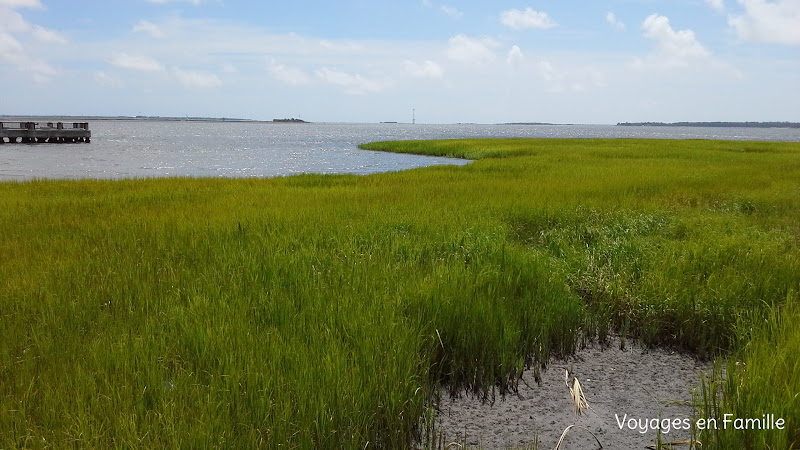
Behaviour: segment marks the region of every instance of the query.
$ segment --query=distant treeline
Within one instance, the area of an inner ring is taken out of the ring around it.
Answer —
[[[238,118],[232,118],[220,117],[222,118],[187,116],[180,117],[162,116],[147,116],[143,115],[131,116],[68,116],[58,115],[44,116],[38,115],[30,116],[20,115],[22,116],[0,115],[0,120],[4,121],[17,120],[49,120],[47,121],[61,120],[66,122],[71,121],[106,120],[135,120],[150,121],[154,120],[161,121],[200,121],[217,122],[221,121],[226,122],[255,122],[255,120]]]
[[[673,123],[653,122],[635,122],[633,123],[625,122],[623,123],[617,123],[617,126],[671,126],[694,127],[735,127],[758,128],[800,128],[800,123],[792,122],[677,122]]]
[[[503,123],[500,125],[556,125],[556,124],[540,122],[513,122],[509,123]]]

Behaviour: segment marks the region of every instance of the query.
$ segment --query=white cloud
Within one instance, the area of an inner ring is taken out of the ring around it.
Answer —
[[[310,81],[309,77],[300,69],[279,64],[276,60],[271,59],[268,68],[269,73],[276,79],[286,84],[295,85],[304,85],[309,83]]]
[[[57,32],[40,26],[28,23],[22,16],[11,8],[20,8],[24,7],[41,8],[41,4],[37,1],[13,0],[0,0],[0,59],[20,71],[30,74],[33,80],[40,83],[47,82],[59,71],[42,59],[31,56],[31,52],[22,45],[15,35],[23,33],[28,34],[37,41],[50,44],[66,44],[66,39]]]
[[[20,53],[24,50],[22,45],[15,39],[10,34],[6,33],[0,32],[0,56],[5,55],[10,55]]]
[[[519,30],[531,28],[544,29],[551,28],[557,25],[552,20],[547,13],[533,10],[532,8],[526,8],[525,11],[514,9],[502,12],[500,17],[501,23],[511,28]]]
[[[444,77],[444,69],[439,65],[431,60],[427,60],[421,64],[409,60],[405,60],[404,65],[405,70],[411,77],[419,78],[440,79]]]
[[[624,23],[619,20],[613,12],[608,12],[605,17],[607,23],[611,25],[614,28],[618,30],[624,30],[626,27]]]
[[[29,56],[22,45],[12,36],[8,33],[0,32],[0,61],[5,61],[23,72],[30,74],[36,83],[44,83],[50,81],[52,77],[58,74],[58,71],[43,60]]]
[[[138,24],[133,27],[133,32],[143,32],[149,34],[151,37],[159,39],[164,38],[166,35],[160,27],[153,23],[145,20],[141,20]]]
[[[67,42],[65,38],[60,33],[37,25],[33,25],[29,23],[18,13],[10,9],[4,9],[0,7],[0,31],[12,33],[28,33],[38,41],[48,43],[63,44]]]
[[[217,75],[208,72],[200,71],[187,71],[176,68],[173,68],[172,72],[180,84],[187,88],[194,89],[205,89],[217,87],[223,84]]]
[[[551,62],[545,60],[540,62],[538,66],[540,75],[544,80],[548,81],[552,81],[556,79],[555,70]]]
[[[24,7],[42,9],[43,7],[39,0],[0,0],[0,7],[13,8],[19,8]]]
[[[774,2],[769,2],[765,0],[738,0],[745,8],[744,15],[729,16],[729,24],[736,32],[740,38],[750,41],[791,45],[800,45],[800,0],[778,0]]]
[[[687,67],[694,63],[706,60],[710,57],[710,52],[698,42],[692,30],[681,30],[677,31],[672,28],[667,17],[656,14],[652,14],[646,18],[642,25],[644,36],[657,42],[657,50],[645,60],[638,59],[634,64],[636,68],[654,68],[658,69],[681,68]]]
[[[459,34],[449,39],[447,49],[444,51],[448,58],[461,63],[478,64],[482,64],[490,62],[496,59],[496,55],[492,49],[500,46],[497,42],[490,38],[477,39],[461,34]]]
[[[94,74],[94,79],[99,85],[113,87],[118,88],[124,86],[124,83],[118,78],[110,75],[103,71],[99,71]]]
[[[714,9],[718,11],[724,11],[725,7],[724,2],[724,0],[704,0],[705,2],[706,3]]]
[[[580,91],[584,90],[583,84],[577,80],[573,79],[567,71],[563,69],[557,69],[551,61],[544,60],[539,62],[537,69],[539,75],[546,83],[545,91],[552,93],[563,93],[571,91]]]
[[[553,82],[559,82],[559,84],[564,77],[565,79],[565,74],[558,72],[550,61],[545,60],[539,62],[539,75],[543,80]]]
[[[150,57],[144,56],[130,55],[124,52],[120,52],[114,54],[110,62],[112,65],[127,69],[150,72],[158,72],[164,70],[164,66],[156,60]]]
[[[58,44],[64,44],[68,41],[59,33],[55,31],[51,30],[38,26],[32,26],[31,33],[34,38],[40,42]]]
[[[442,12],[449,16],[453,18],[459,18],[463,17],[464,13],[456,8],[445,5],[442,5],[440,8]]]
[[[9,9],[0,9],[0,31],[12,33],[26,32],[30,30],[31,26],[25,20],[22,15]]]
[[[591,84],[595,87],[602,88],[608,87],[608,83],[605,74],[601,71],[592,67],[588,67],[586,72]]]
[[[587,65],[581,62],[577,64],[568,60],[555,63],[549,60],[542,60],[537,64],[535,74],[544,81],[544,88],[546,92],[562,94],[587,92],[608,87],[607,76],[604,70],[599,69],[592,65]]]
[[[509,65],[514,68],[518,68],[525,60],[525,57],[521,50],[517,45],[513,45],[509,52],[506,60]]]
[[[390,78],[374,79],[366,78],[358,74],[353,75],[348,73],[324,67],[316,72],[317,77],[330,84],[341,86],[345,88],[345,93],[349,94],[358,95],[370,93],[377,93],[394,87],[394,83]]]

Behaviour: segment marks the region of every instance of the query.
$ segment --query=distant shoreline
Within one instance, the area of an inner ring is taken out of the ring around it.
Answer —
[[[0,121],[26,120],[30,119],[35,120],[45,120],[57,119],[65,121],[109,120],[132,121],[170,121],[193,122],[242,122],[265,123],[272,123],[272,121],[235,118],[181,117],[140,116],[84,116],[62,115],[55,114],[53,115],[0,115]]]
[[[727,127],[750,128],[800,128],[800,123],[794,122],[676,122],[672,123],[654,122],[624,122],[616,124],[619,126],[651,126],[674,127]]]
[[[301,119],[289,118],[268,120],[235,118],[194,117],[148,116],[92,116],[70,115],[6,115],[0,115],[0,122],[27,121],[38,121],[42,120],[53,121],[57,120],[66,122],[98,120],[121,121],[164,121],[187,122],[223,122],[246,123],[313,123]],[[674,122],[670,123],[662,122],[619,122],[614,126],[633,127],[675,127],[762,128],[800,129],[800,122],[785,122]],[[586,125],[590,124],[534,122],[505,122],[496,125],[519,126],[565,126]],[[478,123],[458,123],[458,125],[474,125]],[[397,124],[400,122],[379,122],[383,124]]]
[[[222,122],[245,123],[312,123],[304,120],[294,118],[284,119],[262,120],[224,117],[220,118],[206,117],[172,117],[150,116],[81,116],[59,115],[37,115],[33,116],[19,115],[0,115],[0,121],[10,122],[17,121],[42,121],[46,120],[50,121],[57,120],[68,122],[73,121],[106,120],[111,121],[162,121],[185,122]]]

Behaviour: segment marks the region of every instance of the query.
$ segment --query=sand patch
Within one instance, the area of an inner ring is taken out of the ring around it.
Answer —
[[[636,345],[629,345],[624,352],[619,349],[619,341],[612,341],[610,346],[603,348],[594,343],[565,360],[552,360],[541,376],[541,386],[535,382],[533,371],[526,370],[517,395],[509,395],[503,400],[498,397],[493,405],[467,395],[452,400],[446,393],[442,394],[436,425],[438,433],[444,433],[446,442],[458,442],[487,449],[524,447],[538,439],[540,449],[553,449],[566,428],[573,424],[560,449],[586,449],[599,448],[595,436],[606,449],[643,449],[656,442],[658,431],[653,425],[662,426],[662,442],[692,439],[692,432],[688,429],[694,422],[692,407],[692,390],[699,386],[700,374],[711,370],[711,364],[701,362],[690,356],[662,350],[646,350]],[[565,381],[565,369],[570,371],[569,384],[577,377],[590,408],[581,414],[575,414],[573,400]]]

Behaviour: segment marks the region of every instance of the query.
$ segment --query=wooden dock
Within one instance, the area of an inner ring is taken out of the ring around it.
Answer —
[[[0,122],[0,144],[11,143],[21,143],[25,144],[42,143],[90,143],[91,133],[86,122],[74,122],[65,124],[61,122],[49,122],[44,126],[40,126],[39,123],[31,122]]]

